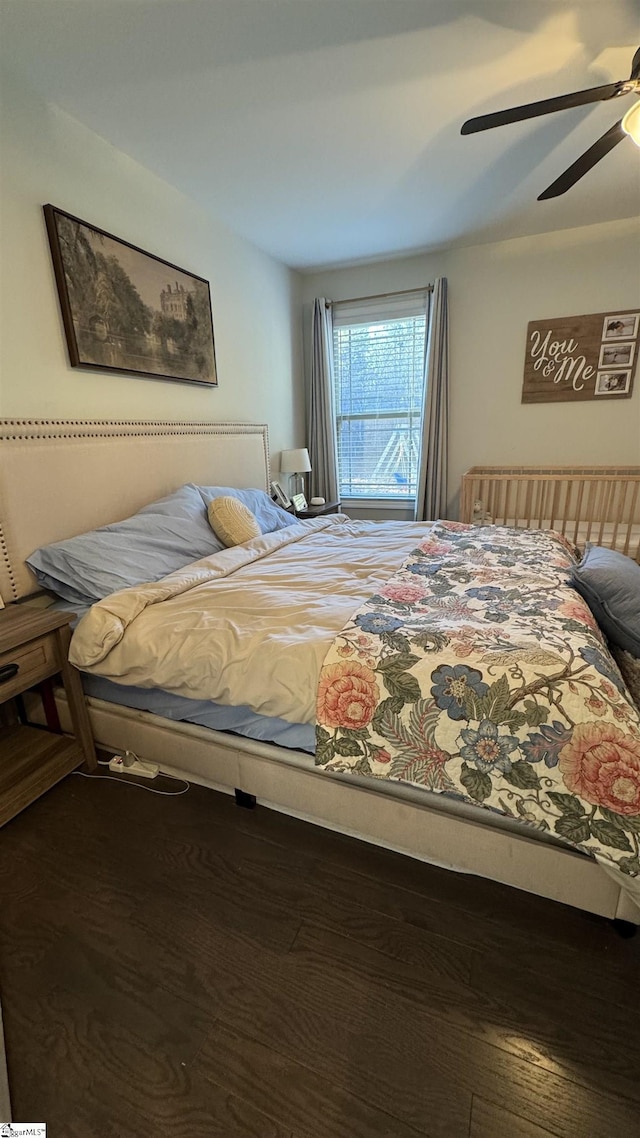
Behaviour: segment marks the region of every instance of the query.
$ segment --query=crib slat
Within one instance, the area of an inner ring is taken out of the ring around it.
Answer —
[[[584,480],[580,480],[578,483],[578,488],[575,512],[576,513],[573,540],[574,545],[578,545],[578,538],[582,504],[585,486]]]
[[[614,499],[611,515],[613,522],[613,531],[611,539],[611,544],[614,549],[616,548],[617,538],[619,526],[624,514],[624,503],[627,491],[627,484],[616,479],[613,495]]]
[[[526,518],[526,528],[531,528],[532,504],[533,482],[529,480],[526,484],[526,488],[524,506],[524,515]]]
[[[637,506],[640,487],[640,480],[636,480],[634,485],[630,509],[629,522],[625,544],[623,552],[629,555],[632,532],[632,526],[638,514]],[[636,560],[640,561],[640,530],[638,540],[634,555]]]

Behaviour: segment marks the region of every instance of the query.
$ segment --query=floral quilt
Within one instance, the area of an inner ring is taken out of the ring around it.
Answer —
[[[336,638],[321,669],[318,692],[316,765],[327,770],[402,781],[485,807],[554,835],[631,875],[640,877],[640,721],[589,608],[570,585],[573,554],[560,534],[440,521],[406,560],[398,572],[357,612]]]

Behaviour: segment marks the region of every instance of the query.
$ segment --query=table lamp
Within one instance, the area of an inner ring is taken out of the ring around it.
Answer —
[[[291,498],[295,494],[304,493],[304,480],[303,475],[312,470],[309,455],[307,448],[286,450],[281,453],[280,471],[290,475],[289,484],[289,491]]]

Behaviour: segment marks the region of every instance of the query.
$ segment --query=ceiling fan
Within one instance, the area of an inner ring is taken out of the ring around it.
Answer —
[[[469,119],[462,125],[461,134],[465,135],[565,109],[634,93],[640,94],[640,47],[633,56],[630,78],[604,85],[515,107]],[[565,193],[628,134],[640,147],[640,100],[629,109],[625,115],[586,151],[546,189],[539,196],[537,200],[545,200]]]

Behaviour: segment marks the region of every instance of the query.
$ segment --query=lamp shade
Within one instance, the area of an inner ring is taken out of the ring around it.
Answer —
[[[623,130],[630,136],[637,146],[640,146],[640,99],[627,111],[622,120],[621,125]]]
[[[280,470],[284,473],[305,473],[311,471],[311,466],[309,454],[306,448],[287,450],[281,452]]]

